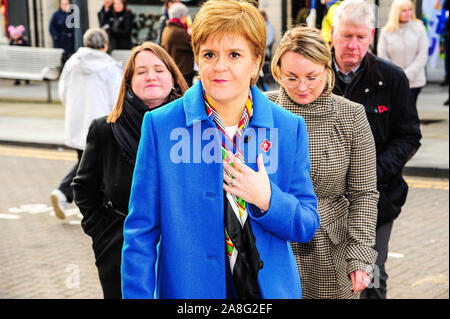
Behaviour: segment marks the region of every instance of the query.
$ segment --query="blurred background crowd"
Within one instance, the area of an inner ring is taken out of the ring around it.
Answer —
[[[35,47],[63,47],[65,54],[63,62],[83,44],[82,35],[90,28],[100,26],[108,32],[111,44],[108,50],[128,49],[147,40],[161,44],[163,30],[169,20],[179,18],[182,12],[185,16],[185,22],[179,24],[185,26],[186,31],[204,1],[199,0],[43,0],[0,0],[0,44],[29,45]],[[334,11],[341,1],[333,0],[260,0],[255,2],[267,21],[268,32],[266,60],[270,60],[271,49],[276,48],[283,33],[294,25],[305,24],[321,29],[323,36],[327,36]],[[443,0],[414,0],[415,16],[422,20],[427,31],[428,41],[427,81],[441,82],[442,85],[448,85],[448,78],[444,67],[445,45],[448,41],[448,11]],[[376,54],[382,28],[388,21],[391,0],[367,0],[377,7],[377,28],[371,51]],[[169,8],[175,1],[186,5],[187,12],[176,11],[177,17],[169,19]],[[192,71],[184,71],[188,82],[192,84]],[[73,23],[75,28],[65,26],[66,19]]]

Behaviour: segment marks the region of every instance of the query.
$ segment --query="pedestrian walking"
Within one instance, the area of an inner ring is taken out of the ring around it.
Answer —
[[[246,1],[222,0],[209,0],[201,7],[193,23],[192,42],[201,80],[189,89],[182,98],[144,117],[141,141],[136,162],[130,199],[130,211],[125,221],[122,267],[122,289],[124,298],[301,298],[299,274],[288,241],[307,242],[312,238],[319,224],[316,198],[309,175],[308,139],[304,120],[269,101],[255,85],[264,57],[266,38],[265,23],[257,8]]]
[[[67,23],[68,17],[70,14],[70,4],[69,0],[59,0],[59,8],[52,16],[49,25],[49,29],[53,42],[53,48],[62,48],[64,51],[61,62],[63,68],[66,62],[75,51],[74,28],[70,27]]]
[[[122,298],[120,270],[123,239],[123,224],[128,212],[128,205],[133,172],[141,131],[141,125],[144,114],[149,111],[153,111],[167,103],[182,96],[187,86],[181,74],[173,61],[161,47],[151,42],[146,42],[134,48],[128,61],[125,70],[118,100],[112,112],[107,116],[95,119],[90,125],[85,152],[84,151],[78,171],[73,181],[74,195],[75,201],[83,216],[81,224],[84,232],[92,238],[94,254],[104,297],[118,299]]]
[[[169,10],[169,19],[166,23],[166,26],[162,34],[161,45],[171,56],[174,60],[185,78],[188,85],[192,86],[193,78],[195,74],[194,69],[194,55],[192,51],[191,36],[188,32],[187,21],[188,9],[183,3],[174,3]]]
[[[401,67],[407,76],[414,103],[417,103],[417,98],[421,90],[426,84],[426,78],[425,69],[428,57],[428,34],[422,21],[416,18],[414,4],[409,0],[394,0],[391,5],[387,24],[383,27],[381,31],[377,49],[377,55],[381,58],[385,59]]]
[[[296,27],[285,33],[275,54],[272,66],[272,73],[281,87],[278,91],[267,93],[269,99],[305,119],[308,132],[311,158],[311,177],[318,202],[318,211],[321,223],[313,239],[307,243],[291,243],[297,262],[302,280],[302,290],[304,298],[358,298],[360,293],[369,283],[377,253],[374,251],[378,194],[376,187],[376,154],[372,133],[366,117],[364,107],[332,93],[334,82],[334,74],[331,67],[332,58],[329,46],[318,30],[304,27]]]
[[[386,282],[388,277],[385,268],[388,252],[388,244],[394,220],[398,217],[407,197],[408,187],[402,176],[402,170],[407,162],[415,153],[420,146],[421,133],[417,110],[410,91],[407,77],[401,68],[368,52],[374,35],[375,16],[371,6],[363,0],[344,0],[337,9],[334,18],[334,23],[331,29],[331,38],[333,58],[333,68],[336,78],[335,86],[332,92],[363,105],[374,137],[377,156],[377,189],[379,193],[378,212],[375,249],[378,253],[377,259],[375,263],[379,271],[379,286],[365,289],[361,294],[361,298],[386,298]]]
[[[86,31],[83,37],[84,47],[79,48],[77,52],[68,60],[61,74],[58,86],[59,96],[65,108],[65,117],[64,140],[66,145],[76,150],[78,155],[78,161],[61,182],[57,189],[53,190],[50,197],[56,217],[64,220],[66,216],[65,211],[67,204],[73,202],[73,189],[71,185],[72,180],[76,173],[86,142],[89,125],[93,119],[110,113],[116,103],[123,72],[120,64],[107,54],[108,46],[108,37],[105,31],[99,28],[93,28]]]
[[[161,15],[159,21],[158,33],[156,41],[159,45],[161,45],[162,33],[165,27],[166,27],[166,23],[169,19],[169,15],[168,11],[173,4],[177,2],[180,2],[180,0],[160,0],[164,3],[163,4]]]
[[[99,26],[104,29],[107,33],[109,37],[109,41],[111,44],[111,34],[110,36],[112,26],[113,26],[114,21],[114,17],[113,0],[103,0],[103,5],[101,9],[97,14],[99,22]],[[108,53],[111,53],[112,49],[112,45],[109,45]]]
[[[132,47],[131,35],[134,21],[134,15],[132,11],[128,9],[127,4],[125,0],[114,0],[113,5],[114,12],[112,24],[109,32],[111,39],[111,44],[112,50],[130,50]]]
[[[109,30],[112,26],[114,18],[113,0],[103,0],[103,5],[101,9],[98,13],[99,27],[106,29],[104,30]]]
[[[340,5],[342,1],[338,0],[322,0],[324,1],[320,1],[325,4],[325,9],[324,16],[321,23],[321,34],[328,43],[330,43],[330,34],[331,26],[333,23],[334,15],[338,6]]]
[[[30,46],[29,42],[24,38],[23,33],[25,32],[25,28],[23,25],[19,25],[16,27],[12,25],[11,24],[8,28],[8,32],[10,37],[10,40],[9,45],[16,46]],[[18,79],[14,80],[14,85],[20,85],[21,81]],[[25,80],[25,84],[29,84],[29,80]]]

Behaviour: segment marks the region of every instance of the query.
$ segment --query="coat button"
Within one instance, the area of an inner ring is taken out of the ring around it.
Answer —
[[[367,88],[363,91],[366,93],[370,92],[369,91],[369,89]]]
[[[383,84],[382,80],[381,82],[380,80],[378,84],[381,86]]]
[[[259,269],[262,269],[264,265],[263,261],[261,260],[259,263]]]

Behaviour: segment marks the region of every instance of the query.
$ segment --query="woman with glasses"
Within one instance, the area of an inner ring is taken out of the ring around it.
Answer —
[[[359,298],[359,292],[365,288],[370,281],[376,254],[374,249],[378,193],[376,189],[376,159],[374,142],[363,106],[333,94],[334,74],[331,68],[332,59],[330,48],[317,31],[309,28],[297,27],[287,32],[282,39],[272,62],[272,73],[281,87],[278,91],[268,93],[268,98],[305,119],[310,142],[311,169],[310,173],[318,203],[320,226],[313,239],[307,243],[291,243],[302,280],[303,298]]]

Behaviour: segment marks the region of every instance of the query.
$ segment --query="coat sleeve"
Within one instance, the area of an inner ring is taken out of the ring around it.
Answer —
[[[59,40],[58,39],[58,31],[56,25],[57,15],[58,14],[54,13],[51,18],[49,25],[49,31],[52,37],[53,41]]]
[[[104,9],[102,8],[98,13],[98,17],[99,25],[102,29],[106,24],[108,24],[107,18],[106,20],[107,15]],[[112,10],[112,9],[113,8],[109,9]]]
[[[374,139],[363,106],[359,105],[357,106],[354,118],[352,142],[350,158],[347,176],[346,196],[349,202],[349,209],[347,223],[347,235],[346,260],[348,260],[348,275],[356,270],[362,270],[370,275],[372,272],[372,265],[375,261],[377,254],[373,248],[375,244],[375,235],[377,220],[377,208],[378,198],[376,170],[376,153]]]
[[[121,267],[122,283],[122,294],[124,299],[150,299],[154,297],[156,281],[155,276],[155,271],[157,256],[157,246],[160,236],[160,215],[159,192],[159,174],[156,154],[157,150],[154,140],[151,115],[149,111],[144,118],[141,131],[141,138],[138,150],[130,195],[129,212],[124,225],[124,240],[122,252],[122,263]]]
[[[310,168],[309,145],[308,137],[305,122],[303,118],[299,117],[298,131],[296,144],[297,146],[295,163],[292,172],[291,181],[289,192],[285,192],[277,185],[271,181],[271,198],[269,210],[262,214],[257,214],[254,210],[254,206],[250,205],[249,214],[253,220],[259,224],[267,231],[284,240],[299,242],[304,243],[312,239],[319,226],[319,216],[317,210],[317,200],[310,177]]]
[[[392,138],[386,144],[382,150],[377,155],[377,171],[378,185],[382,185],[386,183],[404,167],[407,162],[415,153],[420,146],[421,132],[417,109],[410,92],[408,81],[403,71],[400,70],[392,77],[390,85],[392,85],[391,94],[392,122]]]
[[[428,55],[428,38],[427,33],[424,26],[422,22],[417,22],[421,24],[417,28],[420,30],[417,35],[418,38],[414,41],[417,41],[418,45],[413,62],[404,69],[406,75],[410,82],[414,80],[421,71],[422,73],[427,63]]]
[[[108,220],[102,202],[103,198],[103,194],[101,190],[102,177],[100,161],[97,155],[101,152],[97,141],[97,126],[94,120],[90,126],[87,138],[86,146],[81,159],[79,167],[71,185],[72,185],[74,194],[74,201],[79,208],[83,217],[81,225],[86,234],[94,238],[98,231],[105,228],[101,226]]]
[[[131,33],[133,25],[134,15],[131,11],[128,10],[123,16],[123,23],[120,23],[119,19],[114,19],[114,22],[112,26],[111,31],[112,35],[117,36],[123,36],[128,35]]]
[[[391,60],[389,55],[388,50],[386,38],[386,32],[383,28],[380,33],[380,36],[378,41],[377,52],[378,57],[388,60]]]

